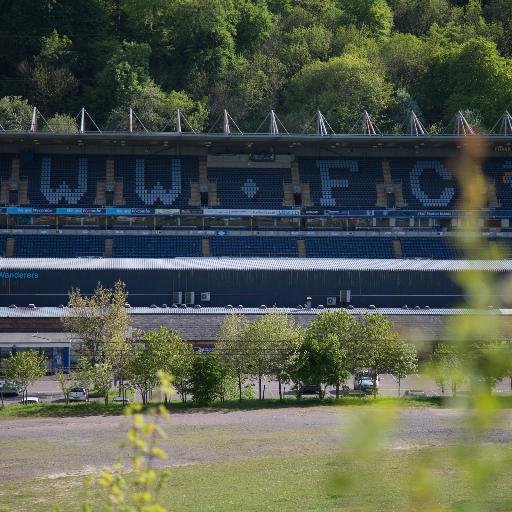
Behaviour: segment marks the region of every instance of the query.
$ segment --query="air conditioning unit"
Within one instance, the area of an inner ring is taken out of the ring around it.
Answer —
[[[172,295],[172,303],[175,304],[180,304],[184,301],[182,299],[183,297],[183,293],[181,292],[173,292]]]
[[[337,300],[338,299],[334,296],[331,296],[326,298],[326,302],[327,306],[336,306]]]
[[[201,300],[201,301],[205,302],[210,301],[210,292],[201,292],[200,296]]]
[[[340,302],[343,303],[350,303],[351,301],[351,290],[340,290]]]
[[[195,302],[195,292],[185,292],[185,304],[189,304],[193,305]]]

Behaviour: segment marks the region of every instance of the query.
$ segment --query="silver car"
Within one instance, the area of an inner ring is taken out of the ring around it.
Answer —
[[[82,387],[74,387],[76,388],[72,388],[69,394],[69,400],[72,401],[83,401],[87,402],[88,400],[88,395],[86,389]]]

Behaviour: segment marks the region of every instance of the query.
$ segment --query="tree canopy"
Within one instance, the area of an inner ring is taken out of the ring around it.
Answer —
[[[268,110],[275,109],[291,131],[305,130],[315,111],[320,108],[334,129],[350,131],[363,109],[370,111],[385,132],[396,130],[405,105],[395,98],[410,98],[406,105],[421,107],[426,126],[441,122],[446,126],[456,110],[479,112],[484,127],[491,128],[511,101],[512,27],[511,0],[229,0],[126,0],[122,2],[111,0],[42,0],[7,3],[0,19],[0,124],[6,129],[28,129],[31,105],[36,105],[55,131],[74,131],[73,119],[83,105],[101,126],[125,129],[130,106],[148,129],[172,128],[173,109],[181,108],[195,129],[208,130],[226,107],[245,131],[256,129]]]

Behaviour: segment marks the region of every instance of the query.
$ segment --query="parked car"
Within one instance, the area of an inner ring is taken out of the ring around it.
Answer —
[[[14,396],[18,396],[19,395],[19,391],[14,384],[8,381],[0,381],[0,394],[1,392],[4,397]]]
[[[404,394],[404,397],[425,397],[427,396],[424,390],[406,390]]]
[[[69,394],[69,400],[72,401],[83,401],[87,402],[88,400],[88,395],[86,389],[82,387],[74,387],[76,388],[72,388]]]
[[[39,398],[37,397],[31,396],[27,396],[25,400],[26,401],[22,401],[19,403],[30,404],[39,404],[40,402]]]
[[[302,387],[302,394],[305,395],[309,395],[318,394],[319,390],[318,386],[314,384],[303,384]]]
[[[112,397],[112,402],[117,403],[129,403],[130,401],[129,397],[117,396],[113,398]]]
[[[367,372],[362,372],[354,375],[353,388],[357,391],[362,391],[366,393],[373,393],[373,379],[370,373],[366,371]],[[380,377],[378,375],[376,385],[378,390]]]

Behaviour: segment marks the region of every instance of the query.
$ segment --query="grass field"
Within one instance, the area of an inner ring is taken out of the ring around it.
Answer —
[[[206,410],[252,410],[274,408],[286,408],[320,406],[361,406],[389,404],[409,407],[418,406],[435,406],[442,405],[443,401],[440,397],[433,397],[402,399],[386,397],[379,397],[375,399],[371,397],[351,397],[349,398],[319,400],[315,398],[309,398],[299,401],[295,399],[286,399],[281,401],[277,399],[256,400],[256,399],[240,401],[236,400],[217,403],[207,407],[197,405],[192,402],[183,403],[179,402],[170,402],[168,408],[171,412]],[[99,401],[92,401],[88,403],[81,402],[69,403],[45,403],[25,405],[17,404],[9,404],[0,409],[0,418],[61,417],[107,415],[118,415],[123,414],[124,407],[118,403],[111,403],[107,405]]]
[[[162,490],[162,499],[171,511],[329,511],[364,512],[382,510],[405,511],[424,510],[424,502],[408,492],[418,459],[425,457],[434,458],[437,462],[432,474],[437,480],[436,488],[440,498],[437,503],[452,510],[469,510],[472,505],[478,510],[508,511],[512,510],[512,475],[504,474],[483,492],[470,493],[463,475],[458,472],[450,452],[443,448],[428,448],[397,452],[389,450],[378,453],[377,459],[356,463],[335,455],[324,453],[308,456],[266,457],[237,461],[227,461],[173,468],[169,482]],[[56,505],[63,511],[78,511],[80,501],[90,494],[79,477],[48,480],[44,479],[7,484],[0,487],[0,502],[15,511],[46,512]],[[331,482],[332,476],[340,466],[352,467],[355,474],[349,490],[345,491]]]
[[[229,409],[188,409],[174,412],[165,427],[169,437],[167,448],[172,466],[170,479],[162,489],[162,499],[172,511],[346,511],[350,512],[389,511],[484,511],[503,512],[512,510],[512,441],[509,412],[489,437],[469,445],[466,434],[461,429],[462,412],[456,410],[429,406],[404,408],[397,412],[395,436],[384,442],[378,450],[355,458],[351,438],[345,434],[359,424],[363,427],[368,413],[380,410],[379,401],[356,406],[345,402],[343,407],[328,405],[319,406],[312,401],[306,405],[247,410]],[[86,495],[97,497],[97,488],[87,491],[83,480],[114,461],[128,424],[128,418],[105,416],[76,417],[3,417],[0,427],[0,503],[12,511],[46,512],[56,506],[62,511],[77,511]],[[469,476],[468,467],[484,463],[495,468],[490,479],[475,483]]]

